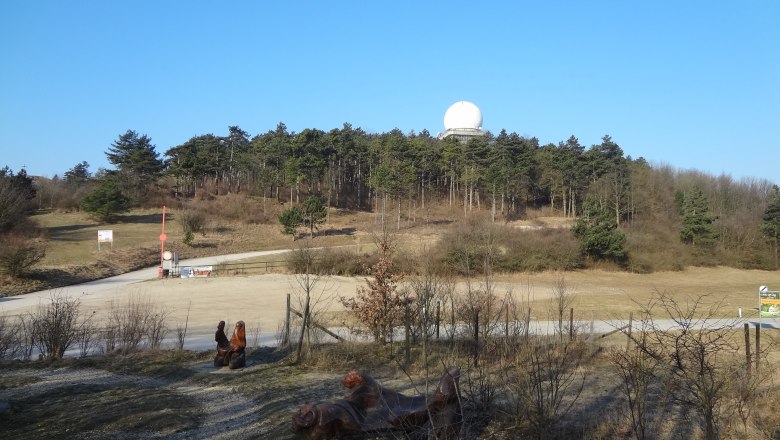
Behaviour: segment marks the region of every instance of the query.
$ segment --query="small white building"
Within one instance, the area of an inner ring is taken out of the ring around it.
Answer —
[[[444,117],[445,132],[438,135],[438,139],[444,139],[448,137],[453,137],[460,141],[466,143],[470,138],[485,136],[486,132],[482,130],[482,114],[479,108],[473,103],[466,101],[460,101],[451,105],[447,110]]]

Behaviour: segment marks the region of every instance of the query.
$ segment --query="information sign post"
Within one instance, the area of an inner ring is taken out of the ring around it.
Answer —
[[[113,230],[98,230],[98,252],[101,248],[101,243],[110,243],[111,249],[113,249]]]

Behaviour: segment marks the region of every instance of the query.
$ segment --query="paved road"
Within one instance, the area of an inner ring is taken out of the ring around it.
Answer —
[[[16,310],[29,308],[49,299],[52,294],[58,293],[70,297],[79,297],[83,295],[93,295],[114,291],[118,288],[129,285],[156,279],[158,278],[158,266],[156,266],[111,277],[65,287],[46,290],[10,297],[0,298],[0,311],[12,313]],[[214,265],[222,263],[256,257],[287,253],[289,249],[259,251],[190,259],[179,261],[179,266],[191,266]]]

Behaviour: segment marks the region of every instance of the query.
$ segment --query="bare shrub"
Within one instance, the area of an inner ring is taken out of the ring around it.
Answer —
[[[69,348],[78,341],[79,331],[79,312],[80,302],[76,299],[70,298],[60,293],[55,293],[50,296],[50,302],[46,304],[39,304],[36,310],[30,313],[30,322],[33,333],[33,340],[41,355],[50,360],[61,359]]]
[[[247,330],[250,335],[249,344],[249,348],[256,349],[259,347],[259,343],[261,335],[261,327],[259,323],[252,326]]]
[[[168,329],[166,324],[169,313],[151,301],[149,297],[134,293],[128,296],[126,303],[122,304],[111,302],[107,325],[104,330],[104,339],[106,351],[110,352],[116,350],[124,354],[136,351],[144,347],[143,343],[153,349],[159,348],[162,341],[167,333]]]
[[[22,360],[30,360],[35,347],[35,340],[34,323],[31,314],[26,314],[18,317],[19,329],[17,338],[18,344],[18,350],[15,356]]]
[[[256,198],[250,197],[244,194],[232,193],[211,198],[208,203],[199,203],[193,208],[199,208],[204,212],[212,216],[235,221],[242,221],[251,224],[269,223],[269,217],[263,212],[262,205]]]
[[[734,396],[734,384],[744,368],[739,351],[738,338],[733,327],[734,321],[718,317],[721,303],[707,304],[707,295],[699,295],[684,302],[665,292],[656,292],[650,302],[642,308],[644,331],[632,337],[638,348],[658,363],[659,378],[667,383],[674,401],[692,411],[705,439],[712,440],[720,438],[722,433],[722,422],[727,420],[726,413],[730,411],[728,403]],[[674,323],[671,327],[658,322],[656,316],[662,316]]]
[[[442,306],[454,293],[454,281],[449,277],[437,274],[434,267],[429,260],[422,259],[423,268],[421,275],[410,279],[409,283],[413,300],[411,314],[414,319],[411,326],[412,341],[417,342],[420,338],[429,339],[436,333],[435,323],[442,321],[444,311]]]
[[[621,392],[627,401],[627,409],[632,433],[639,440],[650,438],[652,418],[651,413],[651,386],[656,382],[657,364],[654,359],[642,351],[633,347],[627,350],[613,348],[609,353],[609,358],[613,367],[621,380]]]
[[[176,217],[180,224],[184,235],[184,244],[191,245],[194,240],[195,234],[200,233],[205,235],[205,229],[207,221],[207,217],[204,212],[199,210],[185,209],[178,213]]]
[[[180,350],[183,350],[186,337],[188,329],[188,325],[189,317],[191,309],[191,299],[188,303],[187,313],[184,324],[178,324],[176,329],[177,341],[177,345]]]
[[[552,298],[555,314],[557,321],[556,333],[557,333],[561,339],[565,333],[573,335],[576,330],[573,328],[569,328],[567,324],[568,320],[565,319],[565,315],[570,311],[575,299],[575,292],[567,286],[563,275],[560,275],[556,281],[556,283],[553,287]]]
[[[12,234],[7,234],[0,238],[0,269],[14,277],[21,277],[33,266],[44,258],[45,254],[45,246],[35,240]]]
[[[5,314],[0,314],[0,359],[4,359],[13,358],[17,351],[19,342],[13,325],[13,321]]]
[[[561,421],[568,413],[579,398],[583,389],[586,375],[579,370],[587,348],[582,342],[539,337],[534,339],[521,351],[517,353],[513,366],[507,370],[505,382],[507,389],[507,402],[509,414],[514,414],[516,426],[526,426],[531,438],[546,439],[560,438],[559,431]]]
[[[569,229],[546,229],[527,231],[512,229],[503,240],[503,247],[506,251],[496,261],[496,270],[509,271],[522,271],[535,272],[547,270],[573,270],[584,266],[584,261],[580,251],[577,239]]]
[[[316,252],[316,256],[312,264],[312,268],[314,272],[324,274],[349,276],[362,275],[366,274],[366,267],[370,266],[365,256],[356,255],[353,250],[342,248],[326,248]],[[299,261],[294,259],[288,262],[290,269],[296,272],[301,272],[303,268],[296,265]]]
[[[99,344],[99,333],[96,325],[91,316],[81,321],[77,329],[77,345],[78,343],[80,357],[85,357],[95,350]]]

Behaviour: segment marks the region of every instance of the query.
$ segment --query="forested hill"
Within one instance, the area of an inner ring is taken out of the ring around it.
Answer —
[[[610,136],[604,136],[600,144],[584,147],[574,136],[557,144],[540,145],[537,139],[503,131],[463,143],[451,138],[440,140],[426,132],[405,134],[398,130],[373,135],[348,124],[333,130],[306,129],[298,133],[290,132],[282,122],[275,129],[252,137],[235,125],[230,127],[226,136],[199,135],[160,154],[149,137],[130,130],[107,148],[106,155],[116,170],[100,170],[92,176],[85,161],[64,173],[64,179],[38,179],[38,200],[47,200],[46,193],[58,191],[67,196],[47,198],[73,207],[84,206],[84,197],[107,185],[120,192],[132,205],[155,199],[148,194],[186,199],[205,193],[217,196],[238,193],[300,205],[307,197],[317,196],[329,207],[358,210],[385,210],[413,220],[415,213],[433,205],[445,206],[460,219],[479,212],[498,225],[544,210],[547,214],[577,219],[572,232],[586,265],[605,260],[635,270],[679,268],[691,264],[726,264],[740,267],[773,269],[777,267],[777,242],[780,235],[780,191],[768,180],[732,178],[650,164],[643,159],[628,157]]]

